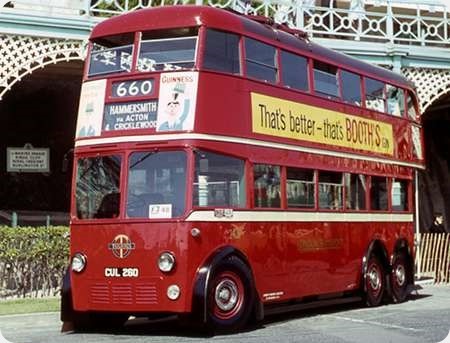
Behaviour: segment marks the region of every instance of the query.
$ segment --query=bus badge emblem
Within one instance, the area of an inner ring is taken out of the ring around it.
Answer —
[[[108,244],[108,249],[111,250],[114,256],[121,259],[128,257],[131,252],[131,251],[135,249],[135,243],[132,242],[129,237],[123,234],[119,234],[114,238],[112,242]]]

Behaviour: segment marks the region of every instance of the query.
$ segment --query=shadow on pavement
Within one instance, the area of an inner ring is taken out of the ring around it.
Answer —
[[[92,330],[81,332],[84,334],[92,334],[105,333],[117,335],[140,336],[155,336],[205,338],[210,338],[217,334],[204,328],[191,326],[185,324],[181,324],[177,316],[173,315],[156,319],[140,318],[129,319],[123,327],[117,328]],[[286,313],[269,315],[260,323],[250,325],[244,330],[238,333],[249,332],[281,323],[304,318],[309,318],[322,315],[335,314],[342,312],[367,308],[362,302],[353,302],[355,303],[337,305],[303,310],[298,310]],[[416,290],[409,296],[408,301],[418,301],[433,296],[425,293],[420,293]],[[401,304],[389,304],[389,306],[398,306]],[[78,332],[71,332],[67,334],[78,334]],[[236,334],[236,331],[231,334]],[[221,332],[220,335],[225,335]]]

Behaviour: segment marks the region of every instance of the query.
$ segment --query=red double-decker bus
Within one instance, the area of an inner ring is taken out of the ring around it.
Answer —
[[[275,23],[268,18],[247,16],[210,7],[194,6],[170,6],[137,11],[106,20],[95,27],[90,38],[77,124],[71,212],[71,263],[63,286],[62,319],[80,329],[89,324],[122,323],[130,316],[150,316],[161,313],[179,314],[218,329],[239,329],[253,318],[260,319],[270,312],[297,309],[314,304],[352,301],[362,296],[367,304],[374,307],[386,299],[398,302],[406,300],[414,276],[415,171],[424,166],[420,120],[414,86],[401,76],[315,44],[303,33]]]

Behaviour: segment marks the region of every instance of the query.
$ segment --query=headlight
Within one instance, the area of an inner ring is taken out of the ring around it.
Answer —
[[[180,287],[177,285],[170,285],[167,290],[167,297],[171,300],[176,300],[179,298],[180,294]]]
[[[172,253],[167,252],[163,252],[159,257],[158,262],[158,266],[161,271],[166,273],[172,271],[175,265],[175,258]]]
[[[85,268],[87,261],[87,260],[86,256],[80,253],[76,253],[72,258],[71,265],[72,271],[79,273],[82,272]]]

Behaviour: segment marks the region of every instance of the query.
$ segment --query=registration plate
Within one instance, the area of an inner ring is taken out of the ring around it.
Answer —
[[[106,267],[104,271],[104,276],[107,277],[120,277],[129,278],[138,277],[139,275],[139,269],[137,268],[126,268],[110,267]]]

